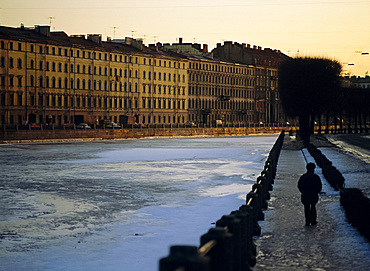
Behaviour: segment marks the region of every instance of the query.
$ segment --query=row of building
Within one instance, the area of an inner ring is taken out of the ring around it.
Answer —
[[[219,43],[210,53],[207,45],[184,43],[180,37],[178,44],[157,44],[145,46],[141,40],[130,38],[103,41],[100,34],[70,36],[60,31],[51,32],[49,26],[21,27],[17,28],[0,26],[0,124],[12,124],[35,123],[60,125],[84,122],[93,124],[105,119],[124,124],[140,123],[145,124],[182,124],[211,125],[217,121],[226,125],[247,125],[253,123],[278,123],[284,121],[277,89],[277,71],[280,62],[288,57],[277,50],[230,42]]]

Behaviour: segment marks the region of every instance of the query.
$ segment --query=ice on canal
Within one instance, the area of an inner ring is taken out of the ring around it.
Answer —
[[[257,136],[214,138],[170,138],[54,144],[26,144],[0,145],[0,162],[2,166],[2,175],[0,181],[0,270],[117,270],[134,271],[157,270],[159,258],[167,256],[171,245],[199,245],[199,237],[208,231],[221,216],[239,208],[263,167],[266,158],[278,135],[268,136]]]

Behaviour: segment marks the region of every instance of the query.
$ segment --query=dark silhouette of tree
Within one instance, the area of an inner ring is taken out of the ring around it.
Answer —
[[[343,110],[345,114],[348,128],[348,133],[352,133],[353,130],[356,134],[357,132],[363,133],[363,132],[367,133],[368,131],[367,123],[370,110],[369,108],[370,100],[370,92],[368,89],[356,88],[351,87],[351,88],[342,88],[343,97],[341,101]]]
[[[325,112],[329,112],[335,103],[336,95],[340,87],[340,82],[341,64],[337,61],[324,58],[301,57],[289,59],[280,64],[278,75],[279,81],[279,88],[280,96],[283,108],[286,115],[292,117],[298,117],[299,121],[301,136],[305,143],[309,143],[310,134],[313,132],[315,117]]]

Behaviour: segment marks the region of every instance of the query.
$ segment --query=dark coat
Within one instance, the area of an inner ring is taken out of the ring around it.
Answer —
[[[301,193],[301,202],[304,204],[316,204],[318,201],[318,195],[321,191],[322,187],[322,184],[319,176],[313,173],[309,172],[307,172],[301,176],[298,182],[298,188]]]

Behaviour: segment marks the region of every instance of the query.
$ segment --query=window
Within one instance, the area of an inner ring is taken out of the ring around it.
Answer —
[[[18,94],[18,100],[17,98],[18,101],[18,105],[22,105],[22,94]]]
[[[14,62],[13,58],[9,58],[9,67],[12,68],[14,67]]]
[[[22,60],[23,59],[19,58],[17,60],[17,68],[20,69],[22,68]]]
[[[34,85],[34,77],[32,74],[30,77],[30,86],[33,87]]]
[[[18,76],[18,87],[22,87],[22,76]]]

